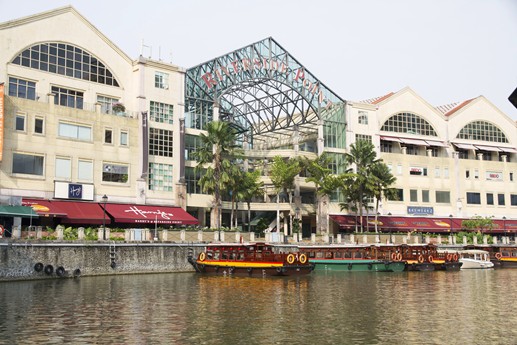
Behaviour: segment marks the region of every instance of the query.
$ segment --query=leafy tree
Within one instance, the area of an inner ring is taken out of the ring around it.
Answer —
[[[207,134],[200,134],[201,144],[193,154],[198,164],[195,169],[199,171],[204,169],[204,173],[198,182],[204,192],[214,194],[214,208],[216,212],[216,222],[215,226],[219,229],[221,225],[221,214],[222,198],[221,193],[230,182],[230,178],[232,165],[232,160],[239,155],[239,148],[235,143],[238,135],[228,123],[220,121],[209,122],[206,128]]]
[[[481,233],[492,230],[495,226],[495,224],[492,219],[492,217],[487,217],[475,216],[470,219],[462,221],[462,228],[473,231],[477,231]]]

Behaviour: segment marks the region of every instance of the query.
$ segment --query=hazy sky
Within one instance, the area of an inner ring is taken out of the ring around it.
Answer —
[[[517,110],[507,99],[517,87],[517,0],[254,0],[149,0],[145,1],[125,0],[68,0],[0,0],[0,23],[70,4],[133,59],[141,53],[142,39],[150,48],[144,49],[144,55],[163,60],[188,68],[265,38],[271,36],[328,87],[344,99],[357,101],[376,97],[408,86],[434,106],[460,101],[483,95],[512,119],[517,120]]]

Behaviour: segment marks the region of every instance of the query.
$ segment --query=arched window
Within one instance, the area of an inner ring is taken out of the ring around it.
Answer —
[[[437,136],[436,132],[432,126],[425,120],[419,116],[411,113],[404,113],[398,113],[392,116],[385,122],[381,128],[381,131],[394,132],[401,133],[414,134],[428,136]]]
[[[484,121],[475,121],[468,124],[461,129],[457,136],[458,139],[466,139],[484,141],[502,143],[508,143],[508,140],[504,134],[499,128],[492,124],[488,122]]]
[[[94,56],[82,49],[69,44],[50,42],[35,45],[25,50],[13,59],[11,63],[48,72],[98,83],[108,85],[119,87],[119,84],[109,69]]]

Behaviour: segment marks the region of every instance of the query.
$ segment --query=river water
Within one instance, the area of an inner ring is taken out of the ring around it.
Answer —
[[[475,270],[455,272],[413,272],[391,273],[355,272],[313,272],[310,276],[294,278],[255,278],[211,277],[188,273],[87,277],[68,279],[0,283],[0,344],[489,344],[513,344],[517,342],[517,270],[496,270]]]

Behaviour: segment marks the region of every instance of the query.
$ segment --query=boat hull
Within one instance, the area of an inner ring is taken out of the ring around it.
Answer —
[[[405,267],[405,262],[394,262],[374,260],[357,260],[321,259],[323,260],[315,259],[311,259],[311,262],[315,264],[315,270],[357,272],[403,272]]]
[[[489,269],[494,268],[494,264],[492,262],[488,261],[481,260],[465,259],[460,259],[460,260],[463,264],[461,268],[462,269]]]
[[[205,262],[201,263],[192,259],[190,262],[198,273],[209,275],[231,276],[242,277],[261,277],[284,276],[300,276],[310,274],[314,269],[314,264],[302,265],[266,265],[262,264],[258,265],[253,262],[245,263],[241,262],[237,264],[233,265],[226,262],[216,263],[218,262]]]

